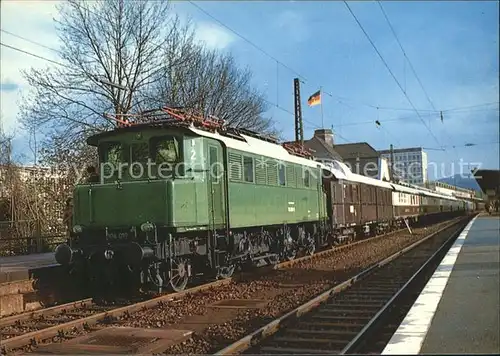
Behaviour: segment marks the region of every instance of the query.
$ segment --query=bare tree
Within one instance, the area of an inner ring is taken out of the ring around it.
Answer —
[[[135,113],[156,104],[191,105],[202,108],[204,112],[226,118],[233,124],[262,131],[272,128],[270,120],[261,117],[266,108],[264,97],[252,90],[250,83],[250,72],[239,70],[231,57],[205,50],[194,41],[194,32],[189,23],[183,25],[177,16],[170,12],[169,1],[143,0],[139,1],[99,0],[91,2],[80,0],[68,0],[59,7],[60,18],[56,21],[61,44],[59,66],[54,65],[44,70],[32,69],[24,74],[32,89],[21,107],[21,120],[31,132],[35,128],[50,139],[40,145],[50,151],[49,158],[55,158],[54,152],[65,146],[75,146],[75,142],[81,142],[91,134],[114,127],[117,123],[104,119],[103,112],[109,112],[119,115]]]
[[[194,108],[206,115],[213,115],[228,122],[231,126],[251,129],[261,132],[274,133],[272,120],[262,115],[269,108],[263,95],[253,88],[251,83],[252,75],[250,69],[240,69],[231,55],[200,47],[187,46],[182,48],[184,55],[190,58],[190,62],[171,68],[164,67],[164,73],[160,78],[149,93],[147,98],[150,105],[167,105]],[[167,61],[171,60],[167,57]]]
[[[0,117],[0,166],[5,165],[6,165],[10,162],[11,158],[11,142],[12,138],[11,136],[6,134],[3,130],[2,121],[3,117]]]
[[[182,27],[178,18],[170,14],[168,1],[129,1],[111,0],[90,2],[77,0],[69,0],[61,5],[59,9],[60,16],[57,25],[61,45],[60,54],[60,66],[53,66],[45,70],[32,69],[24,75],[33,90],[23,105],[23,121],[26,125],[47,128],[70,142],[90,132],[112,128],[116,123],[105,120],[103,112],[111,111],[116,114],[127,114],[137,109],[141,104],[137,99],[137,94],[149,87],[158,77],[159,70],[164,63],[163,59],[171,46],[180,36],[188,37],[189,33]],[[171,67],[178,63],[169,63]]]

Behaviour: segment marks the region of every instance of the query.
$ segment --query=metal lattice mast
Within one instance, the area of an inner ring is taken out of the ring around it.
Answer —
[[[302,145],[304,141],[303,132],[303,125],[301,108],[300,91],[300,82],[298,78],[294,78],[294,90],[295,112],[295,141]]]

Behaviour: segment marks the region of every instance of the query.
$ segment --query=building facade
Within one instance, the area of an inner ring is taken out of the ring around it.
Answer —
[[[328,129],[319,129],[314,131],[314,136],[309,140],[304,141],[304,146],[310,150],[311,150],[314,157],[316,161],[323,162],[327,162],[333,160],[342,161],[342,157],[334,150],[334,138],[332,130]]]
[[[411,184],[424,185],[427,181],[427,171],[428,167],[427,154],[420,146],[416,148],[393,149],[391,154],[391,150],[385,150],[379,151],[380,155],[388,161],[389,166],[392,170],[393,178]],[[391,156],[394,158],[394,162],[391,162]]]
[[[344,163],[348,166],[353,173],[366,176],[375,179],[381,179],[381,164],[380,155],[372,146],[365,142],[360,142],[358,143],[354,143],[334,145],[333,148],[342,158]]]
[[[428,188],[439,193],[460,198],[471,199],[476,197],[476,192],[472,189],[468,189],[448,184],[444,182],[433,181],[431,182],[426,182],[424,186]]]

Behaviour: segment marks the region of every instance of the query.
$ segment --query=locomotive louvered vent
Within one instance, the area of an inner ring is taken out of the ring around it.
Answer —
[[[310,188],[315,189],[317,186],[317,182],[315,177],[313,173],[312,175],[310,172],[309,177],[309,186]]]
[[[242,174],[243,170],[242,165],[242,156],[239,154],[233,153],[229,153],[230,176],[231,181],[232,180],[242,180]]]
[[[259,159],[257,159],[256,162],[257,162],[255,171],[256,183],[257,184],[266,184],[267,182],[266,165],[264,164],[259,163]]]
[[[268,184],[271,185],[277,185],[278,183],[278,174],[277,163],[275,162],[268,162],[267,165],[267,172]]]
[[[296,186],[296,182],[295,171],[294,166],[290,164],[289,163],[286,167],[286,173],[287,185],[291,187],[295,187]]]
[[[303,188],[304,186],[304,176],[303,171],[301,167],[295,167],[295,174],[296,184],[297,188]]]

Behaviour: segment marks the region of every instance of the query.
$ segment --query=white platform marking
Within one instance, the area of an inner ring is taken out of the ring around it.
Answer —
[[[446,285],[450,276],[459,253],[471,227],[477,218],[477,215],[468,224],[456,240],[417,299],[403,321],[386,346],[382,354],[419,354],[420,350],[440,301]]]

